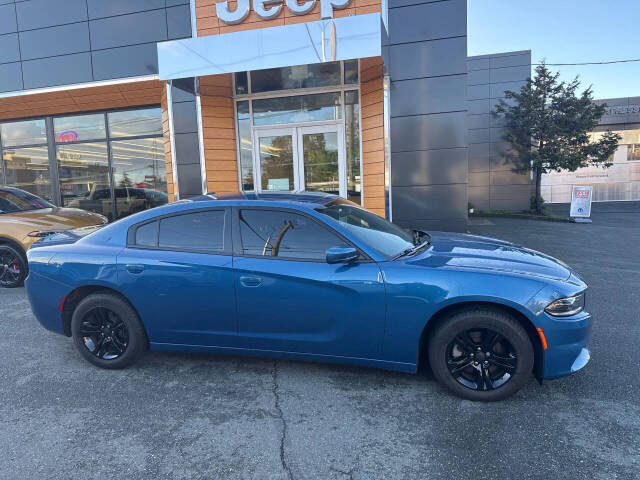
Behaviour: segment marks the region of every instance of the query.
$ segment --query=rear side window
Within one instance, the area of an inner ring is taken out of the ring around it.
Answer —
[[[342,239],[310,218],[303,215],[282,211],[258,210],[240,210],[240,227],[243,250],[244,255],[277,257],[284,258],[314,260],[326,260],[326,250],[332,247],[346,243]]]
[[[141,226],[136,229],[135,240],[135,244],[139,246],[156,247],[158,243],[158,221],[150,223]]]
[[[185,214],[161,219],[159,223],[159,237],[158,244],[159,248],[183,250],[196,250],[214,252],[222,252],[224,247],[225,213],[222,209]]]

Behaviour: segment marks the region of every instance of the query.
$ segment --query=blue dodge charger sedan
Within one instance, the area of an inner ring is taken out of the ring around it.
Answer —
[[[586,284],[567,265],[546,255],[505,241],[477,236],[403,229],[347,200],[329,194],[297,193],[207,195],[141,212],[106,226],[52,233],[28,251],[30,271],[26,286],[33,313],[48,330],[71,337],[83,358],[99,367],[116,369],[129,366],[146,350],[228,353],[345,363],[410,372],[428,364],[438,381],[455,394],[471,400],[490,401],[505,398],[523,386],[533,375],[539,379],[566,376],[584,367],[591,357],[586,347],[592,319],[585,309]]]

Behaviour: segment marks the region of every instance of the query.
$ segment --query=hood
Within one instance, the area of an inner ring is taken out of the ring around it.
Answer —
[[[409,258],[407,262],[413,265],[436,268],[441,267],[461,268],[529,275],[564,281],[570,277],[571,272],[568,266],[560,261],[542,253],[516,245],[510,242],[492,238],[472,235],[440,232],[430,232],[431,238],[431,246],[418,256]]]
[[[10,213],[0,215],[0,222],[4,224],[14,224],[19,225],[25,230],[32,231],[65,230],[94,225],[101,225],[106,223],[106,217],[79,209],[54,207],[56,208],[51,208]]]

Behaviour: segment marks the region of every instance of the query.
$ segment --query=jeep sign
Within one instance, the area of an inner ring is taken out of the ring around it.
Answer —
[[[230,12],[228,1],[226,0],[221,2],[216,3],[216,13],[219,19],[225,23],[231,25],[240,23],[246,19],[250,12],[250,0],[238,0],[236,9]],[[260,18],[264,20],[269,20],[278,16],[282,9],[282,4],[283,0],[253,0],[253,9]],[[321,6],[321,19],[333,18],[333,8],[342,9],[348,6],[351,0],[320,0]],[[288,9],[296,15],[304,15],[310,12],[315,6],[317,0],[308,0],[302,3],[298,3],[298,0],[285,0]]]

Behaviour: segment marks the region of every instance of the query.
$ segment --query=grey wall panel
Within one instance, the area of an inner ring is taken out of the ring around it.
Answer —
[[[169,7],[173,6],[189,4],[190,0],[166,0],[166,6]]]
[[[179,181],[180,197],[182,199],[203,194],[202,192],[201,169],[199,163],[195,164],[178,164],[177,167]]]
[[[191,26],[191,18],[189,5],[183,5],[166,9],[168,33],[168,40],[188,37],[192,35]]]
[[[0,6],[0,35],[3,34],[12,33],[17,31],[16,15],[15,6],[12,4],[9,4]]]
[[[389,8],[396,8],[405,6],[414,5],[420,3],[428,3],[442,1],[440,0],[389,0],[388,3]]]
[[[531,64],[519,66],[498,68],[487,70],[491,79],[485,83],[496,83],[516,81],[520,82],[530,77],[531,75]]]
[[[93,19],[127,14],[149,10],[160,9],[165,8],[165,0],[87,0],[89,18]]]
[[[397,8],[389,9],[389,36],[391,44],[415,42],[461,36],[466,36],[466,0],[450,0],[432,3],[427,3]]]
[[[193,133],[198,133],[196,104],[194,100],[190,102],[173,103],[173,111],[174,131],[176,134]]]
[[[17,18],[19,30],[21,31],[73,23],[88,20],[87,15],[86,0],[30,0],[28,1],[16,3]]]
[[[490,179],[490,172],[469,172],[468,181],[469,186],[484,186],[489,185]]]
[[[467,124],[469,129],[482,128],[490,128],[491,124],[491,114],[487,113],[482,114],[470,115],[467,116]]]
[[[474,156],[469,151],[469,159],[468,157],[469,165],[469,172],[490,172],[490,159],[489,155],[483,156]],[[471,150],[472,145],[470,145],[468,150]],[[488,150],[489,146],[490,145],[485,144]]]
[[[93,49],[103,49],[138,44],[162,41],[167,40],[167,25],[166,14],[163,9],[139,13],[90,21],[91,44]]]
[[[402,186],[394,187],[393,208],[394,221],[411,221],[417,219],[427,219],[432,220],[456,218],[466,218],[467,208],[467,184],[452,184],[445,185],[412,186],[408,187]]]
[[[97,51],[92,52],[94,79],[98,80],[155,74],[158,72],[157,50],[155,42],[149,44],[130,46]]]
[[[176,162],[178,165],[191,164],[197,163],[199,165],[200,161],[198,136],[197,133],[184,133],[182,134],[176,134],[175,137]],[[180,180],[178,183],[181,189]]]
[[[18,38],[18,33],[1,35],[0,36],[0,64],[4,63],[15,62],[20,61],[20,52]]]
[[[191,78],[179,79],[173,80],[172,85],[172,97],[173,103],[188,102],[195,101],[195,85],[194,80],[191,76]]]
[[[393,168],[391,172],[393,186],[406,186],[461,183],[466,183],[468,174],[467,153],[465,148],[452,149],[404,152],[394,153],[392,157]]]
[[[452,38],[389,46],[389,52],[391,59],[390,72],[394,81],[444,75],[461,74],[466,74],[466,37]]]
[[[466,87],[466,80],[465,75],[453,75],[453,76],[426,78],[393,82],[391,92],[393,99],[391,103],[391,117],[458,111],[466,111],[466,101],[462,93]]]
[[[0,64],[0,92],[4,92],[20,90],[23,88],[21,63],[8,63],[6,64]]]
[[[483,70],[469,70],[467,74],[467,84],[471,86],[471,85],[475,85],[490,84],[490,69],[485,69]]]
[[[0,5],[9,4],[15,3],[14,2],[14,0],[0,0]]]
[[[458,112],[454,113],[448,113],[391,118],[391,144],[392,152],[401,151],[427,150],[444,148],[467,147],[466,112]]]
[[[22,60],[27,60],[76,53],[90,51],[88,24],[84,22],[66,25],[27,31],[20,33],[20,47],[22,56]]]
[[[469,195],[470,200],[478,209],[507,209],[511,207],[518,209],[528,208],[530,180],[528,174],[514,173],[514,159],[502,156],[506,152],[510,152],[510,147],[504,139],[504,117],[494,113],[496,104],[503,100],[505,90],[517,91],[525,83],[531,72],[530,52],[522,51],[470,57],[467,62],[468,72],[469,98],[468,102],[469,114],[469,161],[470,181],[473,188]],[[513,189],[502,189],[494,190],[493,187],[509,187],[517,186]],[[489,125],[485,123],[488,117]],[[515,103],[510,100],[506,103]]]
[[[77,83],[88,82],[93,80],[91,65],[91,56],[88,52],[79,54],[67,55],[23,62],[22,63],[24,83],[24,88],[28,89]]]

